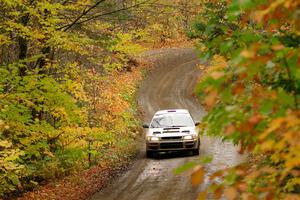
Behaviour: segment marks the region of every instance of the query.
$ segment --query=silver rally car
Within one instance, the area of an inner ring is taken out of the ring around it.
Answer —
[[[197,128],[198,123],[195,124],[188,110],[182,109],[172,109],[170,110],[163,110],[156,112],[150,124],[150,126],[146,124],[142,127],[147,129],[146,136],[146,151],[147,157],[153,157],[153,154],[157,152],[178,151],[185,151],[187,150],[192,151],[193,155],[199,155],[200,137],[199,139]]]

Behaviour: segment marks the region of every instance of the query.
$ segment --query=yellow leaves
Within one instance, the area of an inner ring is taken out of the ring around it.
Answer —
[[[121,32],[116,35],[116,39],[115,40],[117,41],[115,45],[111,47],[111,51],[116,52],[118,52],[122,54],[131,55],[135,55],[144,51],[145,49],[140,45],[134,42],[134,37],[135,37],[133,33],[121,33]]]
[[[296,12],[299,6],[299,1],[289,0],[275,0],[264,6],[260,7],[257,8],[259,9],[254,10],[252,14],[252,19],[258,23],[262,24],[265,26],[265,30],[274,31],[277,29],[282,25],[286,24],[287,22],[297,30],[299,31],[299,13]],[[270,18],[271,19],[277,19],[276,23],[269,23]],[[290,13],[295,13],[291,16]]]
[[[5,45],[7,45],[11,43],[11,41],[9,37],[3,34],[0,34],[0,46]]]
[[[205,101],[204,99],[205,104],[208,109],[211,109],[216,102],[218,95],[218,94],[217,90],[211,90],[213,91],[209,91],[207,95],[205,97]]]
[[[269,127],[263,132],[258,135],[259,142],[259,146],[261,153],[270,154],[270,159],[274,165],[261,168],[258,167],[246,176],[245,180],[248,181],[259,179],[263,175],[267,181],[272,181],[272,177],[277,177],[278,184],[282,184],[287,179],[292,180],[289,176],[291,175],[295,177],[299,176],[299,172],[294,170],[300,166],[300,144],[299,146],[300,138],[300,131],[299,133],[300,123],[299,116],[297,112],[287,112],[287,115],[284,117],[279,117],[274,119],[269,122]],[[262,192],[270,189],[266,188],[259,188],[256,190]],[[293,190],[294,186],[291,184],[289,189]],[[277,165],[281,165],[279,169],[277,169]],[[288,187],[287,183],[283,184]]]
[[[31,27],[25,26],[20,23],[17,23],[13,21],[6,21],[5,24],[6,30],[9,31],[15,31],[22,37],[37,41],[42,39],[44,38],[44,34],[40,32],[40,31],[33,27]]]
[[[71,33],[61,32],[54,30],[49,30],[49,32],[51,35],[51,41],[48,42],[52,44],[50,45],[56,45],[68,51],[76,52],[77,53],[81,55],[87,55],[92,52],[90,50],[89,52],[90,43],[92,42],[91,39],[89,39],[81,35],[73,34]]]
[[[293,104],[293,96],[297,91],[284,89],[282,94],[281,89],[273,87],[273,83],[265,83],[266,78],[263,74],[265,69],[270,73],[270,77],[280,71],[281,61],[275,59],[282,59],[278,56],[276,51],[286,50],[286,47],[279,42],[268,46],[269,43],[261,40],[265,35],[269,35],[268,31],[272,32],[270,38],[274,36],[274,33],[281,34],[277,29],[286,30],[290,33],[295,33],[294,27],[300,27],[299,13],[293,14],[299,7],[300,1],[286,0],[275,0],[262,3],[260,7],[252,5],[242,14],[242,18],[246,15],[245,19],[249,19],[247,15],[252,11],[253,17],[259,23],[254,23],[265,32],[255,31],[249,31],[248,35],[244,35],[247,40],[244,50],[241,51],[239,56],[231,54],[233,66],[238,68],[233,70],[236,78],[231,82],[221,81],[224,85],[219,84],[217,80],[223,76],[222,71],[217,70],[209,73],[210,79],[202,84],[202,90],[200,94],[205,98],[205,103],[211,107],[216,104],[218,93],[210,87],[221,88],[220,93],[220,107],[227,104],[240,105],[240,115],[238,110],[233,114],[229,112],[228,116],[216,107],[208,116],[209,125],[211,130],[220,125],[226,136],[236,142],[240,142],[242,149],[249,150],[255,149],[256,153],[260,154],[264,157],[246,170],[244,175],[240,175],[238,179],[228,184],[234,187],[224,188],[225,196],[229,199],[242,198],[238,194],[243,193],[244,199],[255,199],[265,192],[268,199],[274,199],[276,194],[282,192],[282,188],[291,177],[299,174],[293,170],[299,169],[300,163],[300,114]],[[297,61],[297,52],[292,49],[286,52],[286,58],[294,58],[294,65]],[[224,102],[222,97],[230,93],[230,97],[237,97]],[[295,192],[298,188],[293,186],[289,192]],[[247,24],[243,24],[241,28],[252,28]],[[288,108],[293,109],[293,111],[283,113]],[[228,80],[231,72],[229,69],[227,74]],[[284,103],[289,98],[290,104]],[[206,90],[206,98],[202,91]],[[222,177],[230,178],[226,174]],[[208,42],[208,47],[212,44]],[[292,171],[296,175],[291,175]],[[240,134],[231,134],[236,132]],[[269,51],[261,52],[268,49]],[[238,64],[234,64],[235,60]]]
[[[260,174],[260,172],[258,171],[252,171],[252,172],[248,174],[245,178],[246,181],[250,181],[256,179]]]
[[[212,72],[210,76],[214,79],[215,79],[215,80],[220,78],[224,76],[224,72],[218,71],[214,71],[216,72]]]
[[[196,199],[201,200],[206,200],[208,196],[208,192],[207,191],[203,191],[198,194],[198,198]]]
[[[279,44],[277,45],[273,45],[272,48],[271,46],[272,50],[277,51],[284,49],[284,45]]]
[[[64,5],[63,5],[59,3],[55,3],[44,1],[42,2],[37,2],[37,6],[36,4],[37,9],[39,9],[41,13],[42,13],[46,8],[48,12],[52,14],[50,15],[56,15],[59,10],[63,10],[65,9]]]
[[[51,152],[47,150],[45,150],[44,153],[46,155],[53,158],[55,157],[52,152]]]
[[[213,58],[211,65],[212,68],[221,70],[227,67],[227,64],[226,59],[222,56],[218,55],[214,55]]]
[[[239,195],[237,190],[233,187],[229,187],[224,190],[225,197],[229,200],[233,200],[237,198],[238,196]]]
[[[15,7],[19,5],[23,4],[23,0],[1,0],[2,4],[2,6],[9,7]]]
[[[288,169],[292,169],[298,166],[300,166],[300,158],[298,153],[298,157],[293,157],[295,156],[289,157],[288,157],[286,162],[285,163],[285,167]],[[298,152],[300,149],[299,147]]]
[[[278,163],[284,161],[285,169],[292,169],[300,165],[300,150],[299,143],[300,139],[299,138],[300,134],[299,131],[300,121],[296,113],[289,113],[287,117],[282,117],[274,119],[270,122],[269,128],[264,131],[259,137],[261,150],[264,152],[270,151],[273,152],[271,158],[273,162]],[[278,138],[278,141],[272,138],[268,139],[266,138],[271,134],[272,134]],[[281,174],[285,177],[284,173]],[[290,151],[286,151],[287,148]]]
[[[224,129],[224,134],[227,135],[227,136],[232,134],[235,130],[235,126],[231,124],[229,125],[227,125]]]
[[[115,71],[106,75],[100,76],[95,72],[88,74],[87,82],[89,80],[88,90],[89,98],[91,103],[90,108],[93,114],[93,119],[97,125],[102,127],[110,131],[115,132],[119,134],[128,134],[128,123],[133,123],[133,121],[137,120],[134,115],[132,108],[135,102],[133,96],[136,91],[137,82],[141,80],[143,75],[141,71],[144,70],[146,66],[142,66],[138,68],[132,68],[130,72]]]
[[[268,140],[264,142],[260,145],[261,150],[265,152],[270,151],[274,148],[275,141],[271,140]]]
[[[200,78],[199,83],[200,81],[200,84],[209,78],[211,78],[215,80],[219,79],[225,76],[225,72],[223,70],[227,67],[227,63],[225,58],[221,56],[217,55],[214,55],[212,61],[210,62],[208,67],[206,67],[203,65],[199,65],[198,67],[203,70],[205,71],[201,74],[203,74]],[[212,87],[208,87],[205,89],[204,102],[205,104],[207,109],[210,110],[214,105],[217,101],[218,97],[218,91]]]
[[[19,34],[24,37],[29,37],[31,33],[31,30],[27,27],[22,25],[22,24],[14,22],[15,21],[8,21],[6,22],[5,23],[6,27],[7,25],[7,30],[13,30],[18,31]]]
[[[286,117],[287,127],[291,127],[292,128],[298,125],[300,125],[300,117],[296,114],[298,113],[293,113],[287,112],[287,115],[289,116]]]
[[[282,117],[273,119],[269,124],[269,128],[267,128],[261,135],[260,133],[259,139],[262,140],[266,139],[269,134],[276,131],[277,135],[280,135],[281,133],[280,129],[285,128],[283,129],[295,128],[295,127],[300,125],[300,120],[297,115],[296,113],[287,113],[288,116],[286,117]],[[293,138],[287,137],[289,138],[285,138],[290,140],[289,142],[293,141],[291,139]],[[286,135],[289,136],[289,135],[290,134]]]
[[[0,147],[8,148],[12,146],[12,143],[6,140],[0,140]]]
[[[65,119],[69,118],[67,116],[67,114],[64,107],[56,107],[58,108],[53,108],[51,112],[51,114],[53,117],[59,119],[57,118],[61,119]]]
[[[194,170],[192,174],[191,182],[193,186],[196,186],[202,183],[203,183],[204,179],[204,176],[205,172],[204,167],[199,165],[200,166],[197,166]]]
[[[286,137],[283,139],[288,145],[289,143],[289,150],[288,152],[284,151],[281,154],[282,157],[285,161],[285,167],[288,169],[292,169],[297,167],[300,166],[300,147],[299,143],[300,141],[299,137],[299,133],[293,132],[296,134],[291,134],[295,136],[294,137],[287,140]],[[291,133],[287,133],[288,136]]]
[[[267,166],[263,167],[259,170],[263,173],[266,173],[271,174],[276,173],[276,172],[275,168]]]
[[[237,186],[238,190],[242,192],[246,192],[248,187],[246,183],[239,183]]]
[[[284,200],[300,200],[300,198],[298,194],[287,194],[286,196],[285,194]]]
[[[215,172],[211,175],[210,174],[209,180],[211,181],[216,178],[221,177],[224,173],[224,171],[220,170],[219,170]]]
[[[253,20],[260,23],[262,22],[264,17],[267,13],[269,11],[265,11],[260,10],[253,12],[252,17]]]
[[[207,67],[205,65],[201,64],[197,64],[197,67],[201,70],[203,70]]]
[[[66,83],[67,90],[71,92],[76,100],[85,101],[87,101],[88,100],[82,84],[78,81],[79,82],[74,81],[71,81]]]
[[[277,129],[281,126],[284,121],[285,123],[285,118],[277,118],[273,120],[272,121],[270,124],[268,129],[262,133],[259,137],[260,140],[264,140],[270,133]]]
[[[300,176],[289,179],[286,185],[283,189],[287,192],[291,191],[291,189],[292,191],[294,187],[295,188],[300,185],[300,177],[298,177]]]
[[[6,122],[0,119],[0,130],[2,131],[6,129],[7,130],[11,127],[6,123],[4,123]],[[0,131],[0,133],[1,133],[1,132]],[[0,146],[1,146],[1,145],[0,144]]]
[[[255,52],[250,50],[246,50],[246,49],[242,51],[240,55],[245,58],[251,58],[255,57]]]
[[[221,70],[223,70],[227,67],[227,63],[225,58],[219,55],[214,55],[211,62],[210,62],[208,67],[202,64],[200,64],[197,66],[201,69],[199,70],[204,70],[201,77],[200,78],[199,82],[201,82],[208,78],[208,77],[212,77],[214,79],[218,79],[224,76],[225,75],[223,71]]]

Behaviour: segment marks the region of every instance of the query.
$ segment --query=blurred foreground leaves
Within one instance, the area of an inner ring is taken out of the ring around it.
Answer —
[[[300,144],[300,113],[299,109],[300,83],[299,14],[299,1],[288,0],[284,1],[257,1],[253,0],[245,1],[209,1],[202,1],[203,8],[189,33],[190,37],[198,39],[202,59],[206,60],[213,67],[199,66],[206,71],[197,88],[197,93],[206,106],[208,113],[201,126],[207,134],[222,136],[224,140],[229,140],[240,147],[240,153],[251,153],[250,163],[244,163],[237,166],[219,171],[212,175],[208,191],[212,192],[216,200],[222,192],[229,199],[299,199],[300,185]],[[199,199],[203,199],[207,192],[200,193]]]

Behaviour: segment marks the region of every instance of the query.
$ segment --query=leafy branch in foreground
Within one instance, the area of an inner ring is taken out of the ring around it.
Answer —
[[[204,119],[205,130],[210,134],[223,136],[224,140],[229,140],[240,146],[240,153],[248,152],[253,155],[253,159],[248,163],[244,163],[232,168],[218,171],[210,176],[211,184],[209,189],[217,200],[223,192],[228,199],[299,199],[300,185],[300,114],[299,110],[300,80],[300,52],[299,1],[253,1],[234,1],[230,3],[226,1],[203,1],[203,9],[193,27],[189,32],[189,36],[200,40],[199,48],[201,49],[203,58],[208,60],[215,56],[221,56],[227,65],[208,71],[206,78],[202,79],[197,89],[198,96],[203,99],[209,112]],[[199,195],[200,199],[207,198],[208,192],[204,191]]]

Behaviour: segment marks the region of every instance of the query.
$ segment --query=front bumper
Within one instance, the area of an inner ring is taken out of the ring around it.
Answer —
[[[172,151],[189,150],[198,149],[200,144],[200,140],[199,139],[195,139],[193,140],[189,140],[171,141],[147,141],[146,144],[146,150],[149,151]]]

